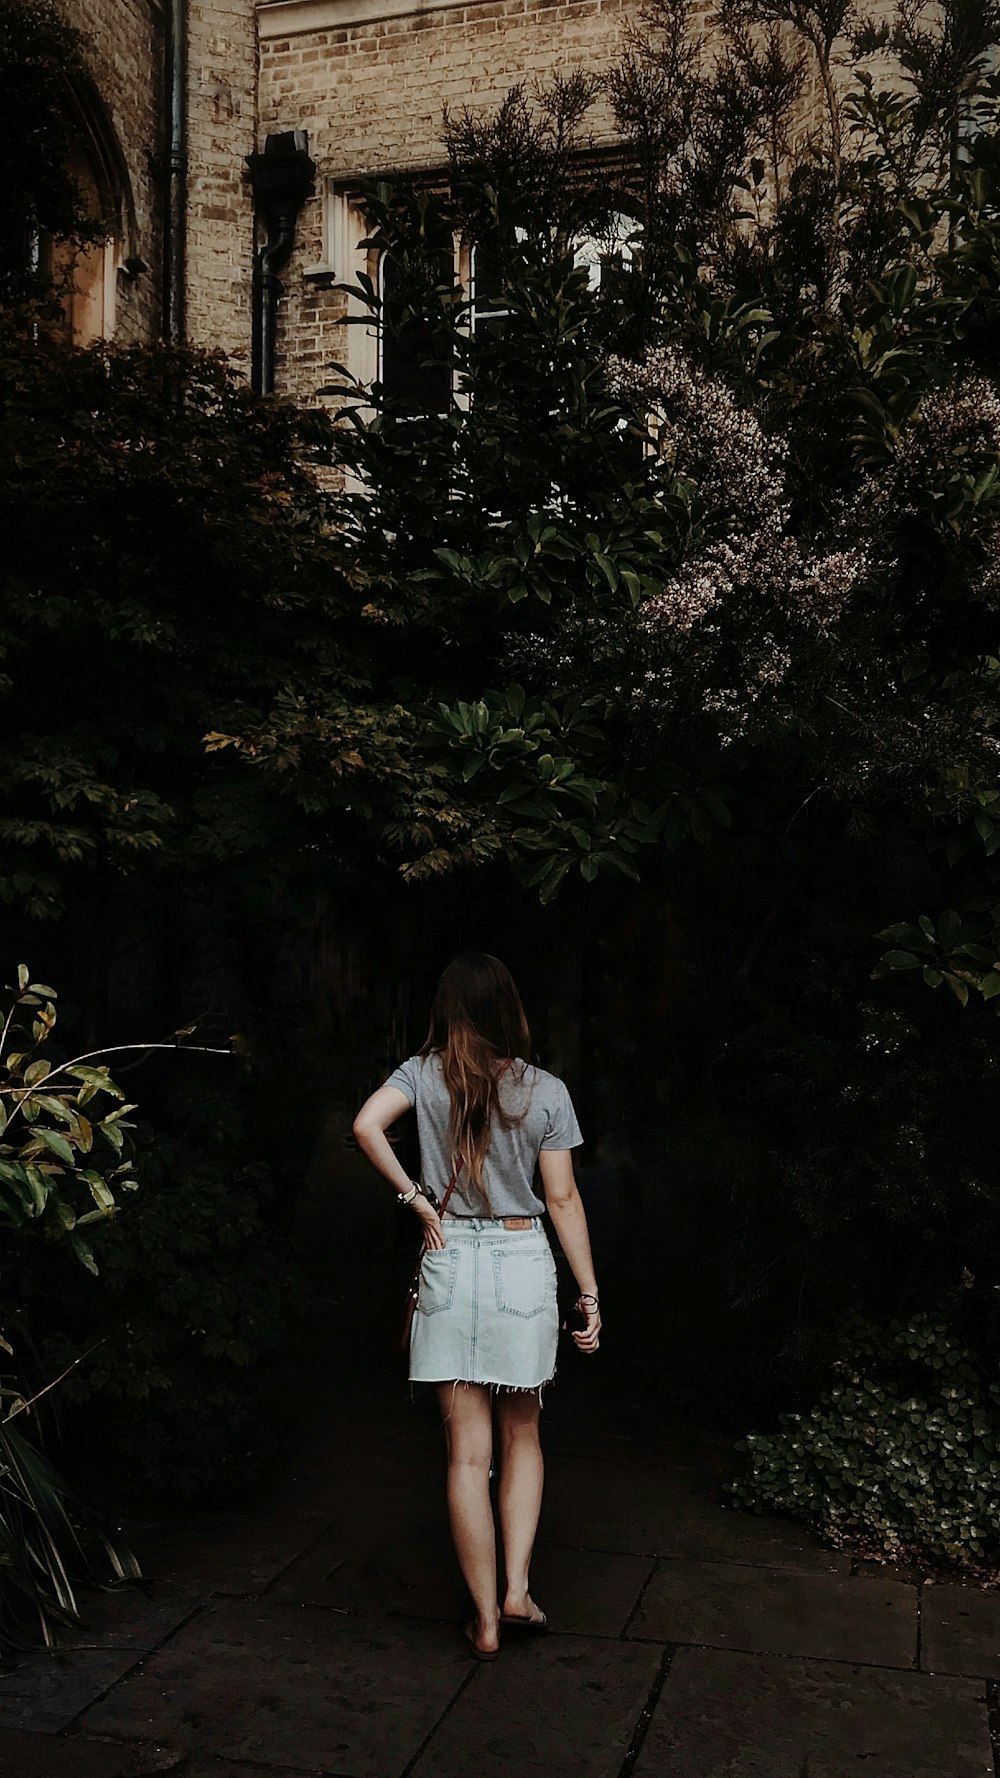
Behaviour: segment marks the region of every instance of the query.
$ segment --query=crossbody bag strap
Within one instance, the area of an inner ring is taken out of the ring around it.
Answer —
[[[461,1169],[461,1162],[457,1162],[452,1174],[442,1201],[439,1212],[439,1217],[443,1218],[449,1201],[457,1181],[458,1175]]]

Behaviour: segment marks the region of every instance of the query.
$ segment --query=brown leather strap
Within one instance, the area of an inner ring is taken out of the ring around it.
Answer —
[[[509,1230],[523,1230],[532,1227],[536,1221],[540,1221],[540,1215],[517,1215],[489,1218],[472,1215],[462,1215],[453,1213],[448,1220],[455,1221],[494,1221]]]
[[[461,1162],[459,1162],[454,1169],[439,1210],[439,1217],[443,1218],[449,1201],[457,1180],[458,1174],[461,1169]]]

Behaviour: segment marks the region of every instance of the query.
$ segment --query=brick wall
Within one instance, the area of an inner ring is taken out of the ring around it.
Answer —
[[[344,298],[302,274],[323,261],[324,251],[322,197],[325,182],[397,168],[436,165],[445,160],[440,137],[442,106],[493,109],[515,83],[543,81],[556,70],[598,69],[620,53],[625,0],[477,0],[476,4],[423,8],[400,16],[269,37],[267,6],[260,9],[265,28],[260,47],[260,133],[306,127],[317,168],[317,191],[300,218],[296,250],[283,276],[286,293],[279,324],[278,388],[308,402],[325,379],[325,366],[347,354],[347,329],[343,326]],[[600,136],[610,133],[610,119],[595,108],[591,126]]]
[[[132,276],[119,272],[116,300],[116,337],[128,343],[150,339],[159,331],[162,303],[162,210],[158,164],[163,142],[163,61],[164,21],[162,0],[62,0],[66,17],[84,34],[86,56],[96,89],[126,166],[135,224],[122,243],[122,258],[139,255],[147,269]]]
[[[256,147],[256,98],[257,64],[256,9],[252,0],[189,0],[189,45],[187,321],[189,338],[196,344],[222,347],[243,369],[249,366],[253,245],[253,208],[243,158]]]
[[[193,343],[222,347],[239,363],[248,362],[253,231],[252,204],[243,176],[243,157],[255,147],[256,25],[254,0],[189,0],[188,83],[187,333]],[[135,216],[134,238],[124,244],[123,258],[136,251],[149,268],[133,279],[119,274],[115,334],[124,343],[158,337],[162,321],[163,223],[167,100],[165,70],[166,7],[163,0],[61,0],[67,17],[85,34],[87,58],[95,84],[126,163]]]

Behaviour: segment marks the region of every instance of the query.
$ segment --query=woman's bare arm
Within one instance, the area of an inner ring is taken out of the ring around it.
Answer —
[[[412,1183],[387,1139],[386,1130],[410,1109],[410,1102],[400,1089],[386,1085],[376,1090],[363,1105],[354,1120],[353,1133],[361,1151],[398,1193],[405,1193]],[[430,1249],[444,1248],[445,1244],[439,1215],[427,1197],[419,1193],[410,1204],[424,1225],[424,1245]]]
[[[598,1347],[601,1322],[597,1300],[598,1293],[585,1210],[575,1180],[571,1150],[543,1150],[539,1154],[539,1165],[547,1208],[560,1243],[574,1275],[588,1319],[586,1331],[572,1334],[580,1351],[591,1352]]]

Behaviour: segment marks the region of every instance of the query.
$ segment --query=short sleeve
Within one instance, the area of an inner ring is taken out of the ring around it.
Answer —
[[[581,1145],[584,1140],[578,1123],[572,1101],[568,1090],[563,1082],[553,1077],[551,1098],[547,1108],[546,1130],[541,1143],[541,1149],[564,1150]]]
[[[421,1057],[415,1056],[407,1059],[396,1068],[383,1084],[395,1088],[403,1093],[412,1107],[416,1102],[418,1073],[420,1066]]]

